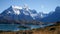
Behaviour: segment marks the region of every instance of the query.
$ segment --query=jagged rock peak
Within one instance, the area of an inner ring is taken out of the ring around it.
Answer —
[[[56,11],[60,11],[60,6],[57,6],[55,10]]]

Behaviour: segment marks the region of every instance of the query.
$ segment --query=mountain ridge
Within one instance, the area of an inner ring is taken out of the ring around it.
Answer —
[[[23,7],[19,6],[21,7],[17,6],[10,6],[9,8],[3,11],[0,15],[0,22],[2,23],[3,22],[8,23],[6,22],[12,23],[10,22],[15,23],[21,23],[19,24],[24,23],[24,24],[27,23],[25,24],[29,23],[31,24],[32,23],[34,24],[35,21],[35,24],[40,24],[40,22],[49,22],[60,21],[59,17],[60,19],[59,13],[60,15],[60,7],[56,7],[55,11],[51,13],[47,14],[41,13],[43,12],[37,13],[37,11],[33,9],[29,9],[28,7]],[[56,18],[56,16],[57,16],[57,17]],[[30,22],[31,22],[31,23],[30,23]]]
[[[22,20],[22,22],[27,21],[25,22],[29,21],[27,22],[33,21],[38,18],[40,17],[37,17],[37,13],[36,10],[27,9],[29,10],[26,9],[28,8],[23,8],[21,9],[16,6],[17,7],[13,6],[10,6],[10,7],[2,12],[0,17],[2,17],[2,19],[0,19],[0,21],[3,21],[1,22],[5,21],[8,22],[6,21],[11,22],[9,21],[13,22],[11,21],[15,22],[19,22],[19,24]]]

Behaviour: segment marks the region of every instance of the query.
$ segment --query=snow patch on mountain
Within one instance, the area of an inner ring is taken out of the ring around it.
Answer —
[[[36,16],[37,18],[37,14],[31,14],[31,16],[34,20]]]
[[[30,14],[26,11],[22,13],[26,14],[24,15],[28,15]]]
[[[18,15],[20,14],[20,10],[18,9],[13,9],[14,13]]]
[[[11,12],[9,10],[7,14],[10,14]]]
[[[15,9],[22,9],[22,7],[20,6],[14,6],[13,4],[12,8]]]

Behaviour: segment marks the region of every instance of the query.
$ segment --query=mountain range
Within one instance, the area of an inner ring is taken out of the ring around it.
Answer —
[[[37,13],[38,12],[34,9],[31,9],[27,7],[15,6],[10,6],[10,7],[3,11],[0,15],[0,23],[9,24],[13,23],[11,24],[15,23],[22,24],[41,24],[41,22],[53,22],[60,21],[60,7],[58,5],[55,10],[55,11],[48,14],[45,14],[41,12]]]
[[[48,16],[43,18],[42,20],[41,18],[41,21],[46,22],[55,22],[60,21],[60,7],[58,6],[57,6],[54,12],[49,14]]]

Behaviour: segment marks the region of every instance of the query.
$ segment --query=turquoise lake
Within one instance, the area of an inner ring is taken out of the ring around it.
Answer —
[[[28,30],[28,27],[27,29],[23,28],[19,28],[17,27],[21,25],[19,24],[0,24],[0,30],[7,31],[15,31],[24,30]],[[48,26],[49,25],[26,25],[32,28],[30,28],[30,29],[43,27]],[[50,23],[50,25],[51,25],[51,24]]]

